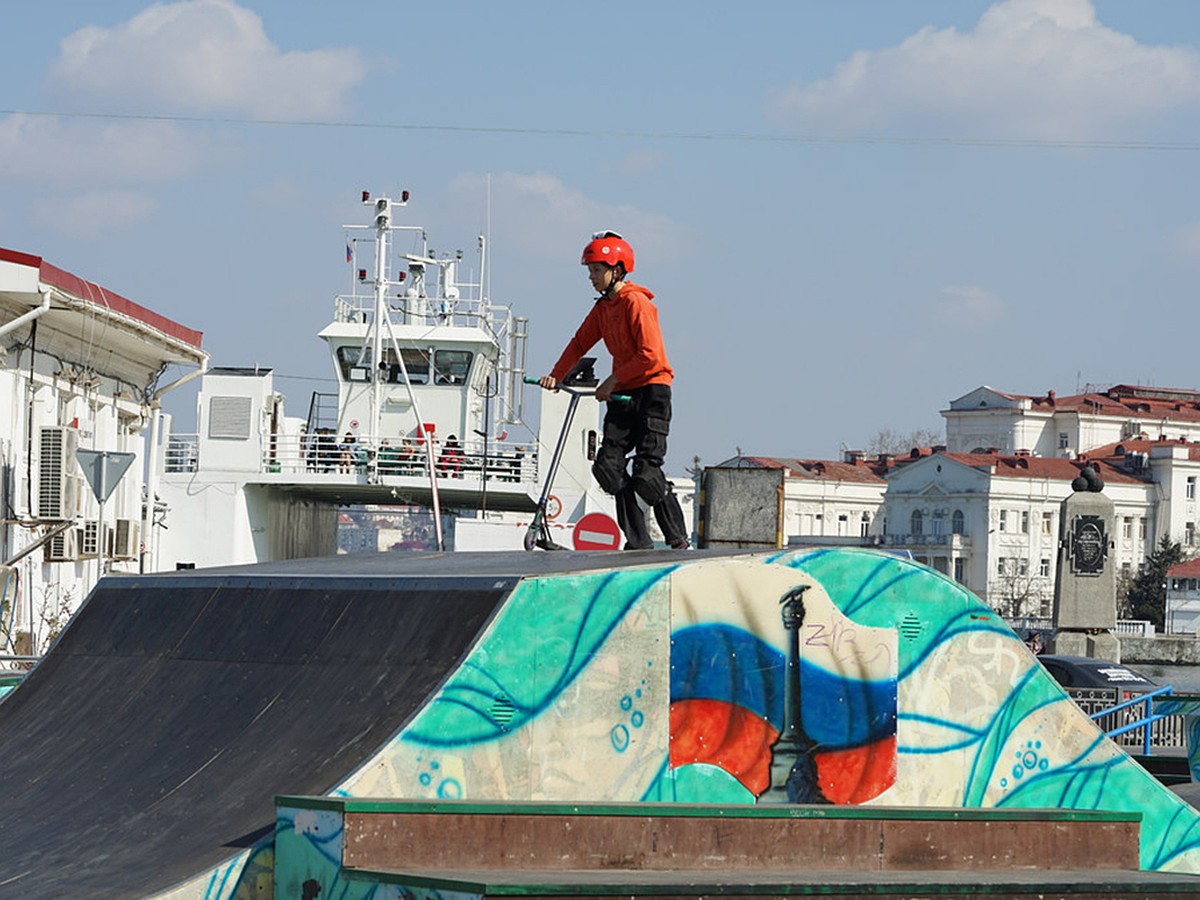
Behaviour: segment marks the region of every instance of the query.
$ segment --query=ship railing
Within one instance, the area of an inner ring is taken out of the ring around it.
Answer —
[[[412,437],[379,437],[359,434],[353,442],[346,442],[333,435],[278,435],[270,437],[264,446],[262,472],[295,475],[365,475],[375,478],[398,477],[428,478],[428,457],[423,439]],[[537,456],[535,448],[530,445],[502,441],[490,442],[485,455],[482,445],[450,446],[435,438],[433,445],[434,468],[438,478],[480,480],[486,477],[489,482],[527,484],[536,482]]]
[[[168,473],[189,473],[198,471],[199,461],[199,434],[178,434],[172,433],[166,442],[163,455],[163,470]]]
[[[490,330],[493,325],[491,318],[492,313],[487,304],[477,299],[460,297],[449,302],[435,297],[415,298],[400,298],[391,299],[388,317],[393,325],[405,324],[406,316],[410,315],[423,324],[480,327]],[[372,324],[374,320],[374,296],[353,294],[336,296],[334,307],[334,321],[342,323]]]

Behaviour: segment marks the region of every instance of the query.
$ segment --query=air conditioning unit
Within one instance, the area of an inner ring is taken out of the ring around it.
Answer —
[[[76,516],[79,496],[76,458],[77,432],[72,428],[61,426],[42,427],[39,436],[39,450],[36,513],[38,518],[48,520],[69,520]]]
[[[53,537],[43,545],[45,562],[74,562],[77,558],[77,528],[68,528]]]
[[[77,541],[78,559],[90,559],[95,558],[99,555],[100,545],[100,523],[96,520],[86,520],[76,529],[77,535]]]
[[[131,519],[117,518],[114,528],[109,529],[106,534],[108,545],[109,558],[116,560],[132,560],[137,558],[139,547],[139,521]]]

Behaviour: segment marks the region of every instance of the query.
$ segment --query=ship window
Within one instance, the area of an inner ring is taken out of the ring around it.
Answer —
[[[370,349],[358,346],[344,346],[337,349],[337,357],[342,379],[348,381],[363,382],[370,381],[373,368],[370,362]],[[424,384],[428,382],[429,372],[429,351],[416,348],[402,348],[402,356],[411,384]],[[404,375],[393,347],[384,351],[384,365],[389,383],[400,384],[404,383]]]
[[[466,350],[444,350],[435,350],[434,361],[435,384],[444,385],[460,385],[466,383],[473,356],[473,352]]]
[[[425,349],[406,347],[401,349],[401,356],[411,384],[424,384],[429,382],[429,351]],[[404,384],[404,376],[393,348],[388,348],[385,355],[387,364],[388,374],[387,379],[389,383]]]

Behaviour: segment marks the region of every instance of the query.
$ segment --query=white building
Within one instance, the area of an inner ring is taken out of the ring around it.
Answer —
[[[1194,559],[1170,567],[1167,572],[1165,631],[1171,634],[1200,634],[1200,559]]]
[[[889,474],[885,504],[888,521],[886,545],[910,550],[915,558],[956,579],[1007,616],[1047,616],[1051,611],[1058,552],[1060,508],[1080,470],[1073,461],[1024,455],[939,453],[919,458]],[[1109,460],[1091,460],[1105,483],[1104,492],[1115,504],[1114,546],[1110,557],[1118,570],[1134,571],[1152,549],[1156,525],[1156,485],[1143,473],[1131,473]]]
[[[1200,477],[1200,391],[1118,385],[1110,389],[1065,397],[1017,395],[982,386],[955,400],[942,412],[947,428],[945,447],[917,448],[906,456],[869,459],[851,452],[843,462],[742,456],[722,464],[785,468],[784,542],[792,545],[852,539],[910,551],[915,558],[961,582],[1008,615],[1047,615],[1051,609],[1057,554],[1059,507],[1084,462],[1096,465],[1116,506],[1112,553],[1118,572],[1135,573],[1165,534],[1182,543],[1186,551],[1199,552],[1197,482]]]
[[[202,370],[208,359],[201,347],[201,334],[30,254],[0,248],[0,392],[6,399],[0,406],[0,498],[4,505],[1,576],[4,586],[0,616],[0,653],[39,653],[95,584],[103,561],[108,570],[137,572],[146,512],[143,502],[146,434],[158,414],[160,396]],[[77,449],[134,454],[134,462],[103,506],[104,522],[99,522],[101,508],[74,457]],[[170,366],[181,366],[189,372],[171,383],[164,377]]]
[[[957,399],[941,412],[946,421],[947,449],[952,452],[996,452],[1012,454],[1027,452],[1033,456],[1072,458],[1096,448],[1132,439],[1200,441],[1200,391],[1118,385],[1108,389],[1059,398],[1052,389],[1043,396],[1011,394],[984,385]]]

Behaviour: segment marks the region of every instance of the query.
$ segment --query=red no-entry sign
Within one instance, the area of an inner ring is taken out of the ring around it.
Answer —
[[[573,534],[573,543],[576,550],[617,550],[620,545],[620,533],[617,523],[612,517],[600,512],[593,512],[584,516],[575,523]]]

